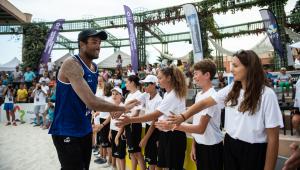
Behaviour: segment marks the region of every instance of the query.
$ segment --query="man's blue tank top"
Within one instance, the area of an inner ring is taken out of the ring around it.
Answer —
[[[55,108],[53,121],[49,130],[49,134],[63,136],[82,137],[92,132],[91,121],[91,110],[87,108],[87,107],[84,103],[75,92],[70,83],[66,83],[62,82],[57,78],[56,97]],[[80,63],[83,69],[84,73],[83,77],[86,81],[95,95],[98,81],[98,70],[97,66],[94,62],[93,64],[96,68],[96,72],[91,71],[83,62],[79,56],[75,55],[75,57]]]

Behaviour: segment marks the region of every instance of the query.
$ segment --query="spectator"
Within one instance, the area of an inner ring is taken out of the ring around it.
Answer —
[[[22,71],[19,70],[19,66],[16,66],[16,68],[14,72],[13,73],[13,87],[19,86],[22,81],[23,83],[23,75]]]
[[[138,71],[138,76],[141,80],[145,79],[146,75],[146,73],[144,69],[144,66],[141,66],[139,72]]]
[[[42,77],[43,76],[45,72],[48,68],[46,65],[47,64],[41,63],[40,62],[39,68],[39,72],[38,73],[39,77]]]
[[[223,72],[218,72],[218,88],[222,88],[226,86],[227,85],[224,75],[223,77]]]
[[[48,129],[50,126],[53,120],[54,112],[54,107],[53,103],[49,101],[47,105],[47,107],[43,115],[43,129]]]
[[[31,72],[31,67],[27,67],[26,70],[26,72],[24,74],[24,80],[27,88],[30,88],[32,86],[32,82],[36,77],[35,73],[32,71]]]
[[[39,80],[39,83],[43,83],[41,82],[45,81],[47,85],[50,81],[49,77],[47,72],[44,72],[43,77],[42,76]]]
[[[3,85],[1,78],[0,80],[0,107],[2,105],[4,101],[4,97],[3,94],[6,87],[7,86]]]
[[[49,83],[48,84],[48,85],[50,88],[54,86],[56,86],[56,78],[57,77],[53,76],[49,79],[51,79]]]
[[[5,73],[7,72],[3,72],[2,75],[2,81],[3,85],[7,86],[9,83],[8,76],[9,75]]]
[[[47,65],[47,70],[50,72],[52,72],[54,68],[55,64],[54,62],[51,62],[51,58],[49,58]]]
[[[15,115],[13,111],[14,107],[14,96],[15,92],[14,89],[10,83],[5,89],[3,95],[5,96],[4,105],[4,109],[6,112],[7,121],[6,126],[10,125],[11,124],[10,119],[11,116],[12,118],[12,123],[14,126],[18,126],[17,125],[15,121]]]
[[[36,116],[36,125],[33,126],[40,126],[41,122],[40,118],[40,114],[43,114],[45,110],[46,102],[47,92],[43,90],[42,86],[39,84],[37,84],[35,89],[34,89],[32,94],[31,95],[33,98],[34,96],[34,113]]]
[[[19,103],[26,103],[27,101],[28,93],[26,87],[25,89],[25,85],[26,84],[22,83],[21,82],[20,87],[17,91],[17,97],[16,101]]]
[[[287,68],[283,67],[280,69],[280,73],[278,77],[279,83],[279,85],[281,88],[282,93],[284,93],[284,88],[285,86],[286,95],[289,96],[289,91],[291,83],[291,77],[292,79],[291,75],[286,73],[286,69]]]
[[[178,67],[180,71],[184,72],[184,65],[183,65],[181,60],[177,60],[177,67]]]
[[[55,83],[52,87],[51,85],[50,92],[50,96],[49,94],[50,98],[50,102],[55,102],[56,100],[56,85]]]
[[[121,55],[118,55],[116,62],[116,67],[118,68],[122,68],[122,63],[123,61]]]
[[[127,67],[127,75],[128,77],[132,75],[136,75],[135,71],[132,69],[132,65],[130,63]]]
[[[32,95],[31,95],[33,92],[36,86],[36,82],[35,79],[32,83],[32,86],[30,88],[26,88],[28,89],[28,101],[29,103],[33,103],[34,101],[34,99]]]

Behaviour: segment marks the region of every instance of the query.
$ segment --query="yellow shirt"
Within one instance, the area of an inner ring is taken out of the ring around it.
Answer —
[[[26,101],[28,96],[28,93],[26,89],[18,89],[17,94],[17,101]]]

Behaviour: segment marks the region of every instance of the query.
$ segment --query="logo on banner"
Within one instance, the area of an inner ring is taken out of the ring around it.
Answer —
[[[274,24],[273,24],[269,25],[269,27],[267,28],[267,32],[269,35],[270,36],[272,37],[270,38],[277,38],[279,36],[278,33],[278,27]]]

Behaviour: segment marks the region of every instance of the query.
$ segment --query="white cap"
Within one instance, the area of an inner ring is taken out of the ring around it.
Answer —
[[[122,95],[123,95],[122,90],[120,87],[116,86],[110,91],[116,91]]]
[[[158,83],[158,80],[156,76],[152,75],[147,75],[145,79],[140,81],[140,83]]]

